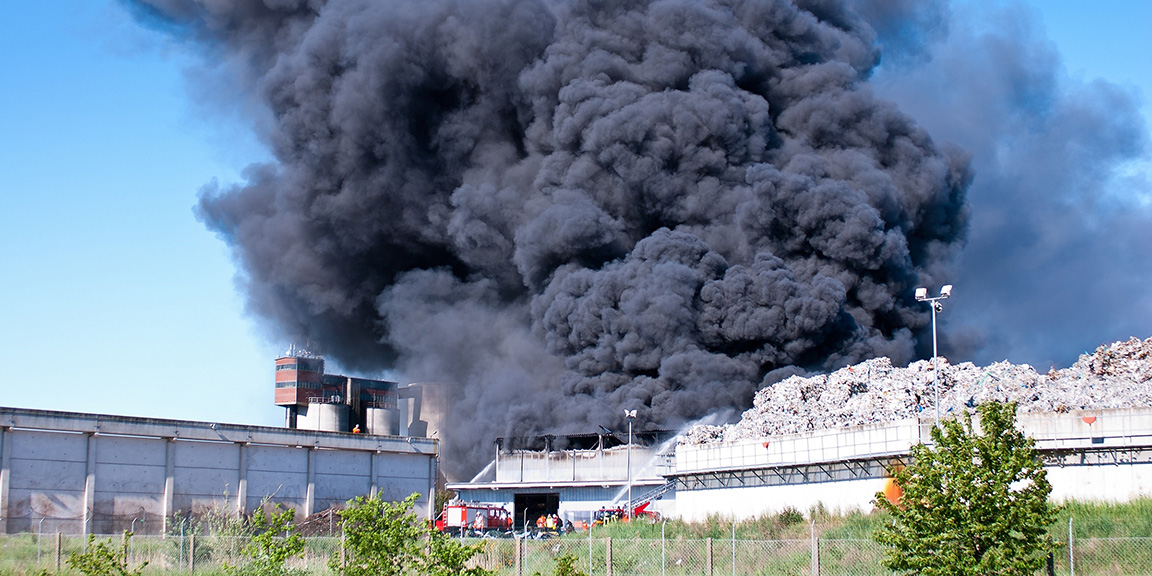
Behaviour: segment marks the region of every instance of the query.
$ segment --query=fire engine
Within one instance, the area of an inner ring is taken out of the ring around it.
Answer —
[[[648,506],[655,500],[659,499],[666,493],[675,487],[675,481],[670,481],[628,503],[632,506],[632,519],[642,519],[652,522],[658,522],[662,519],[658,511],[648,510]],[[627,506],[618,506],[610,508],[605,508],[598,511],[593,515],[593,525],[598,526],[617,521],[628,521]]]
[[[511,534],[513,527],[513,519],[510,513],[502,507],[494,505],[454,501],[446,504],[435,522],[436,529],[453,535],[500,536]]]
[[[606,508],[595,512],[593,516],[593,526],[599,526],[618,521],[628,521],[625,507],[615,507],[613,508]],[[660,513],[646,509],[650,502],[645,502],[634,508],[632,516],[633,519],[641,519],[651,522],[659,522],[661,518]]]

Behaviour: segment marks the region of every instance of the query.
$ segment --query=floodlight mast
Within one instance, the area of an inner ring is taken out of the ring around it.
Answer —
[[[933,354],[933,365],[934,381],[933,385],[934,393],[935,415],[935,426],[939,428],[940,412],[940,406],[938,388],[939,373],[938,368],[937,335],[936,313],[943,311],[941,300],[949,298],[953,288],[951,284],[942,286],[939,297],[928,297],[926,288],[920,287],[915,290],[916,301],[929,302],[932,312]]]
[[[627,466],[626,470],[627,478],[627,486],[628,502],[626,506],[626,517],[630,522],[633,518],[632,503],[632,483],[631,460],[632,436],[632,422],[636,415],[637,411],[624,409],[625,416],[628,420],[628,427]]]

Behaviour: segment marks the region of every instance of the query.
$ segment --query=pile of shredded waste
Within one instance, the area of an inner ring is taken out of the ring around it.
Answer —
[[[890,422],[913,417],[929,418],[935,414],[933,384],[935,375],[932,360],[916,361],[906,368],[894,367],[888,358],[880,357],[826,374],[807,377],[793,376],[757,392],[752,409],[745,411],[739,423],[720,426],[705,425],[693,427],[681,439],[681,443],[696,444],[758,438],[767,436]],[[1093,354],[1083,354],[1070,368],[1039,374],[1030,366],[999,362],[982,368],[966,362],[954,366],[939,357],[940,415],[972,409],[984,401],[1017,402],[1019,412],[1066,412],[1070,410],[1120,408],[1152,405],[1152,339],[1133,339],[1099,347]]]

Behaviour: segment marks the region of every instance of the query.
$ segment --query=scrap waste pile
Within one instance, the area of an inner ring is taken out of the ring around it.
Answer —
[[[702,425],[690,429],[680,441],[689,444],[743,440],[815,430],[891,422],[913,417],[930,418],[934,415],[933,392],[934,373],[932,360],[915,361],[906,368],[893,367],[890,360],[882,357],[844,368],[829,374],[807,377],[793,376],[756,393],[753,408],[745,412],[738,423],[722,426]],[[961,410],[974,411],[974,407],[986,401],[1017,402],[1019,412],[1064,412],[1081,409],[1121,408],[1152,405],[1152,338],[1142,341],[1136,338],[1099,347],[1093,354],[1083,354],[1070,368],[1039,374],[1028,364],[1016,365],[1006,361],[980,367],[965,362],[954,366],[939,357],[939,390],[942,416]]]

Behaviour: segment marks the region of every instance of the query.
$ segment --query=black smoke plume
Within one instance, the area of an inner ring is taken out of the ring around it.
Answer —
[[[1100,79],[1081,79],[1071,72],[1046,36],[1040,17],[1019,4],[990,2],[938,3],[880,0],[856,0],[865,6],[861,11],[878,32],[885,59],[870,80],[877,92],[895,101],[937,135],[970,150],[975,178],[968,192],[972,226],[955,271],[956,296],[947,302],[940,351],[954,361],[967,360],[982,365],[1007,359],[1032,364],[1041,372],[1070,365],[1078,356],[1104,343],[1152,335],[1152,266],[1148,265],[1148,247],[1152,245],[1152,161],[1148,130],[1137,91]],[[1118,62],[1140,56],[1116,52]]]
[[[640,408],[643,427],[673,426],[725,407],[745,408],[756,389],[792,372],[832,368],[882,354],[907,363],[928,312],[911,297],[917,284],[944,282],[966,231],[967,154],[938,144],[893,105],[874,96],[866,80],[880,60],[872,26],[835,0],[588,0],[268,1],[151,0],[135,6],[141,17],[201,46],[220,72],[272,118],[262,126],[276,162],[252,168],[245,184],[204,191],[197,215],[233,247],[254,313],[272,323],[285,339],[310,340],[349,369],[390,369],[410,379],[449,381],[454,400],[444,437],[448,472],[456,477],[489,458],[492,438],[547,432],[583,432],[620,423],[623,408]]]

